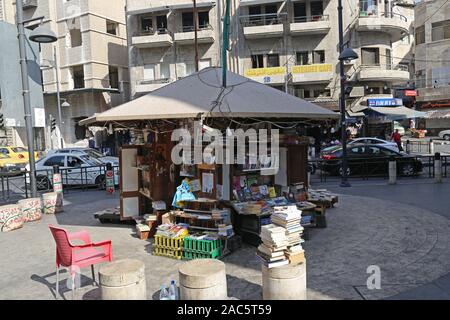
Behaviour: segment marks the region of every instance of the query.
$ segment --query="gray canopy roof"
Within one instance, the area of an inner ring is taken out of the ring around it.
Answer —
[[[93,116],[80,122],[81,126],[96,123],[104,123],[114,121],[128,121],[166,119],[195,118],[203,114],[208,117],[222,117],[245,118],[249,117],[264,118],[297,118],[324,119],[339,118],[338,114],[314,104],[231,72],[227,72],[227,88],[222,89],[222,68],[211,67],[167,85],[144,96],[99,114]]]

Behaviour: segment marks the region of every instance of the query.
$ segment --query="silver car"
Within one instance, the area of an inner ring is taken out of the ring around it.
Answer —
[[[61,149],[58,149],[49,151],[48,155],[53,154],[83,154],[95,159],[99,160],[103,163],[108,164],[106,163],[111,163],[113,167],[118,167],[119,165],[119,158],[117,157],[110,156],[106,156],[100,152],[94,149],[90,148],[65,148]]]

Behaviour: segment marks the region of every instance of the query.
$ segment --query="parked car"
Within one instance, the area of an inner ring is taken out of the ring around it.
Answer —
[[[359,144],[375,145],[382,146],[393,151],[398,152],[399,152],[399,149],[397,144],[393,142],[391,142],[377,138],[371,137],[364,137],[360,138],[356,138],[348,142],[348,146]],[[329,153],[340,148],[341,148],[340,144],[339,146],[331,146],[322,150],[322,155],[325,154]]]
[[[25,166],[26,168],[27,163],[14,163],[14,160],[9,156],[2,153],[0,153],[0,171],[3,172],[18,172],[25,171]]]
[[[442,131],[438,134],[440,138],[447,140],[445,141],[450,141],[450,130],[446,130]]]
[[[89,185],[96,185],[103,189],[106,187],[105,170],[105,164],[97,159],[88,156],[84,154],[72,154],[68,155],[64,154],[51,154],[39,160],[36,164],[37,186],[39,190],[46,190],[52,187],[53,168],[56,164],[60,167],[62,177],[63,185],[80,185],[84,184]],[[119,175],[118,170],[114,170],[114,178],[116,185],[119,183]],[[27,183],[29,179],[27,176]],[[29,171],[29,166],[27,168]]]
[[[49,154],[83,154],[95,159],[97,159],[106,164],[110,163],[114,166],[118,167],[119,165],[119,158],[117,157],[110,156],[106,156],[100,152],[94,149],[90,148],[64,148],[62,149],[58,149],[49,151]]]
[[[348,161],[347,175],[384,175],[388,174],[389,164],[390,157],[395,157],[397,161],[397,174],[403,176],[411,176],[419,174],[422,171],[423,165],[421,161],[415,157],[400,153],[380,145],[364,144],[355,144],[348,147],[347,151]],[[323,154],[320,169],[333,175],[342,175],[342,153],[343,149],[339,148],[327,154]]]
[[[25,167],[27,163],[28,165],[29,159],[29,154],[27,149],[23,147],[6,146],[0,147],[0,154],[2,154],[8,157],[7,164],[10,164],[10,168],[16,166],[20,168]],[[39,153],[35,152],[35,159],[38,160],[38,154]]]

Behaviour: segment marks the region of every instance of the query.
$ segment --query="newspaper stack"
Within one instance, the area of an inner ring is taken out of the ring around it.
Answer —
[[[261,227],[261,239],[263,243],[259,246],[257,254],[260,258],[264,265],[270,268],[277,267],[289,264],[289,261],[285,255],[285,251],[288,247],[288,240],[286,236],[286,231],[284,228],[271,224]]]

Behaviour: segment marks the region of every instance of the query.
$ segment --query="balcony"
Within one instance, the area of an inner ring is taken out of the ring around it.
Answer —
[[[245,38],[250,39],[255,39],[268,38],[282,36],[284,31],[283,22],[283,18],[286,16],[282,14],[262,14],[258,15],[253,15],[241,16],[240,18]]]
[[[147,48],[164,47],[171,46],[173,43],[172,37],[171,37],[166,29],[158,29],[155,33],[154,31],[142,32],[140,35],[132,37],[132,45],[141,48]]]
[[[330,31],[331,27],[329,17],[329,15],[317,15],[315,16],[294,17],[293,23],[290,24],[290,28],[292,36],[299,35],[322,34],[326,34]]]
[[[356,23],[356,30],[362,32],[382,32],[390,34],[393,42],[400,40],[403,36],[409,32],[409,28],[410,24],[405,16],[395,13],[383,13],[379,14],[375,11],[367,12],[369,11],[359,11],[359,17]]]
[[[135,89],[137,95],[138,94],[143,94],[152,92],[167,85],[172,82],[172,79],[168,78],[162,78],[164,79],[152,80],[145,80],[137,81]]]
[[[294,84],[305,83],[317,83],[330,82],[333,78],[334,73],[333,72],[333,64],[313,64],[311,65],[301,65],[292,67],[292,76]]]
[[[195,35],[194,26],[184,26],[181,32],[174,33],[174,40],[177,44],[184,45],[190,45],[194,43],[195,39]],[[197,32],[197,37],[199,45],[200,44],[214,43],[215,39],[215,35],[212,26],[208,25],[200,26]]]
[[[286,68],[284,67],[270,67],[268,68],[259,68],[247,69],[244,73],[245,76],[255,81],[266,84],[285,84]]]
[[[391,82],[410,81],[410,73],[407,67],[400,65],[395,66],[367,65],[363,65],[359,67],[358,79],[361,81],[376,81]]]

